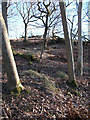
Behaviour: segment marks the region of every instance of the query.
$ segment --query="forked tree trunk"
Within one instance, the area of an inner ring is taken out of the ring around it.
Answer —
[[[62,20],[63,27],[65,40],[66,48],[67,59],[68,65],[68,70],[69,82],[71,83],[75,83],[75,77],[74,64],[73,52],[72,47],[71,40],[69,39],[69,35],[67,23],[66,14],[65,6],[64,2],[59,2],[61,12]],[[76,85],[75,84],[75,86],[76,86]]]
[[[77,72],[78,75],[82,75],[83,73],[83,42],[81,36],[81,25],[82,27],[81,22],[81,16],[82,6],[82,2],[80,0],[78,10],[78,59]]]
[[[8,27],[7,18],[7,2],[2,2],[2,13],[6,26],[6,27],[8,31]]]
[[[47,42],[46,38],[48,29],[48,15],[47,13],[46,18],[45,31],[43,37],[43,44],[41,52],[40,59],[42,59],[42,55],[44,51],[45,48],[47,48]]]
[[[11,48],[11,47],[9,39],[7,32],[7,31],[4,20],[1,13],[0,14],[0,30],[2,31],[2,35],[1,34],[0,36],[2,36],[2,54],[3,59],[5,66],[4,65],[7,75],[7,79],[8,79],[7,83],[8,85],[8,89],[12,90],[18,87],[21,87],[23,90],[24,88],[20,82],[20,81],[17,70],[13,55]]]

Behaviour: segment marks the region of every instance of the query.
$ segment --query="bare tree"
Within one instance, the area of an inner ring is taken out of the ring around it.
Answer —
[[[37,5],[37,11],[39,11],[38,14],[34,15],[34,10],[33,13],[34,17],[40,20],[41,20],[43,25],[41,25],[41,27],[44,27],[45,31],[44,29],[43,40],[43,45],[42,46],[40,58],[42,58],[42,55],[45,48],[47,48],[47,33],[49,29],[49,33],[52,28],[52,34],[54,35],[55,32],[54,31],[57,26],[58,29],[58,24],[59,24],[61,20],[60,13],[61,15],[60,11],[59,4],[57,1],[53,2],[55,1],[51,2],[50,0],[49,1],[43,0],[42,2],[38,2]],[[66,6],[67,7],[73,2],[69,2]],[[40,24],[36,24],[38,28],[39,27],[40,27]],[[61,31],[56,32],[58,33]]]
[[[39,13],[33,16],[36,18],[42,21],[43,25],[41,25],[45,28],[43,36],[43,44],[41,52],[40,58],[42,58],[42,55],[45,48],[47,48],[47,38],[46,40],[47,33],[49,29],[55,21],[57,17],[58,19],[59,15],[56,17],[54,16],[57,15],[53,13],[55,13],[56,9],[54,2],[52,3],[51,4],[50,0],[48,2],[45,0],[42,1],[44,2],[38,2],[37,4],[37,8],[39,12]],[[32,13],[34,14],[34,12]]]
[[[72,47],[74,42],[74,37],[73,32],[75,32],[76,28],[74,28],[74,20],[76,16],[77,15],[73,15],[72,18],[72,19],[71,21],[68,17],[68,21],[69,20],[71,25],[70,30],[70,38],[72,43]],[[73,31],[73,29],[74,29],[74,30]]]
[[[76,39],[78,38],[78,9],[79,5],[78,0],[77,0],[72,3],[75,3],[71,6],[74,6],[70,8],[69,6],[69,10],[68,8],[67,12],[68,10],[67,15],[69,17],[67,17],[69,21],[68,26],[69,24],[71,38],[72,42]],[[83,22],[83,25],[84,27],[87,26],[87,25],[89,21],[88,22],[89,13],[87,8],[88,4],[88,2],[85,2],[82,11],[83,9],[81,22]],[[87,29],[82,29],[82,36],[81,36],[84,40],[88,40],[88,36],[87,33],[88,29],[86,30]]]
[[[1,2],[2,6],[1,4],[2,10],[2,14],[5,21],[5,23],[8,31],[8,28],[9,24],[8,26],[9,20],[8,19],[12,18],[12,17],[17,15],[17,14],[14,9],[15,9],[14,3],[12,1],[8,0],[6,1],[8,2],[2,2],[4,1]]]
[[[83,42],[81,36],[81,30],[82,32],[81,27],[82,27],[81,22],[81,17],[82,11],[81,13],[82,9],[82,1],[79,1],[78,12],[78,60],[77,71],[78,75],[82,75],[83,73]]]
[[[68,29],[67,22],[66,13],[64,0],[63,2],[59,2],[61,13],[63,27],[65,40],[66,47],[67,57],[68,67],[68,71],[69,81],[71,84],[74,83],[73,85],[76,86],[75,79],[75,75],[74,66],[74,62],[73,53],[71,41],[69,38],[69,34]]]
[[[41,19],[45,27],[45,29],[43,37],[43,44],[41,52],[41,54],[40,58],[42,58],[43,50],[44,52],[45,46],[47,48],[46,38],[48,29],[48,18],[50,15],[51,14],[48,8],[50,5],[51,3],[50,0],[48,4],[45,4],[45,2],[43,2],[44,8],[45,6],[45,11],[41,9],[43,8],[40,8],[40,4],[39,6],[40,2],[38,2],[38,9],[41,13],[45,13],[46,15],[45,14],[46,19],[45,23],[43,19],[44,17],[45,16],[41,17],[43,18]]]
[[[11,48],[10,42],[9,39],[7,32],[7,28],[6,28],[4,20],[1,13],[0,14],[0,30],[2,31],[2,35],[1,35],[3,40],[2,43],[2,55],[4,63],[5,70],[7,74],[7,76],[8,82],[7,80],[8,85],[8,89],[12,90],[19,87],[22,89],[24,89],[23,85],[20,83],[20,81],[17,70],[13,55]]]
[[[31,2],[27,2],[24,0],[23,1],[17,2],[15,2],[16,6],[16,8],[21,16],[22,17],[25,28],[25,34],[24,41],[28,40],[27,39],[27,29],[28,25],[30,22],[34,22],[34,20],[30,20],[34,17],[33,16],[32,12],[33,6],[35,3]],[[35,21],[36,21],[36,20],[35,19]]]

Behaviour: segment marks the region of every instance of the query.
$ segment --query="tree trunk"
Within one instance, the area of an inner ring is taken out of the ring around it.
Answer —
[[[8,89],[12,90],[18,87],[22,88],[23,90],[24,88],[20,82],[20,81],[17,70],[13,55],[11,48],[11,47],[9,39],[7,32],[7,31],[4,20],[1,13],[0,14],[0,29],[2,32],[2,36],[1,34],[2,38],[2,55],[5,66],[5,69],[7,73],[7,77],[8,81],[7,80],[8,88]]]
[[[2,37],[1,39],[2,32],[0,28],[0,118],[2,115]]]
[[[45,31],[43,37],[43,46],[42,47],[40,59],[42,59],[42,55],[45,48],[47,48],[47,42],[46,38],[48,29],[48,15],[47,13],[46,18]]]
[[[67,59],[68,65],[68,70],[69,82],[71,83],[75,83],[75,77],[74,64],[73,52],[72,47],[71,40],[69,38],[68,28],[67,24],[66,13],[65,6],[64,2],[59,2],[61,12],[62,20],[63,27],[65,40],[66,48]],[[76,84],[75,85],[76,87]]]
[[[72,48],[74,47],[74,43],[72,37],[73,26],[74,20],[74,16],[71,24],[71,29],[70,34],[71,38]]]
[[[48,13],[46,16],[46,23],[44,37],[43,35],[44,41],[44,49],[47,48],[47,37],[46,39],[48,28]]]
[[[77,72],[78,75],[82,75],[83,73],[83,42],[81,36],[81,16],[82,6],[82,2],[79,2],[78,13],[78,59]]]
[[[8,32],[8,30],[7,17],[7,2],[1,2],[2,6],[2,15],[4,19],[6,26],[7,30]],[[5,73],[5,72],[3,69],[2,71],[3,76]],[[3,63],[2,69],[4,68],[4,64]]]
[[[52,29],[52,37],[56,36],[55,35],[54,30],[55,32],[55,24]]]
[[[25,23],[25,36],[24,41],[27,41],[27,23]]]
[[[2,13],[6,26],[7,30],[8,30],[7,17],[7,2],[2,2]]]

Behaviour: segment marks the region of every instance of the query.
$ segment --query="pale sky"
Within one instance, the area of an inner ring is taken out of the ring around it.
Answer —
[[[23,21],[20,15],[18,13],[18,16],[13,16],[13,17],[8,19],[9,21],[9,36],[10,40],[12,38],[18,38],[22,36],[23,34],[24,36],[23,32],[24,34],[24,26]],[[36,28],[32,26],[29,26],[28,29],[28,36],[33,35],[31,34],[36,35],[43,35],[44,31],[44,28]],[[83,32],[87,32],[84,34],[88,35],[88,23],[87,23],[83,21],[82,24],[82,28]],[[85,10],[83,10],[84,8],[87,9],[87,3],[86,2],[90,1],[88,0],[83,0],[83,7],[82,11],[83,9],[82,14],[82,18],[83,16],[83,15],[85,12]],[[40,19],[38,22],[40,23]],[[87,18],[88,17],[84,18],[87,19]],[[60,29],[60,27],[57,28]],[[77,18],[76,21],[77,23]],[[52,1],[54,0],[50,0]],[[72,7],[74,7],[73,5]]]

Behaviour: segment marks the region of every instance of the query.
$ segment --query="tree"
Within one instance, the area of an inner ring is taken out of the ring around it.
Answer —
[[[74,39],[73,32],[76,32],[73,30],[74,26],[74,20],[76,15],[74,15],[73,14],[72,19],[71,21],[68,17],[69,22],[70,20],[71,26],[70,33],[70,37],[72,44],[73,47]],[[76,29],[76,28],[75,27],[75,29]]]
[[[48,29],[48,18],[50,15],[51,14],[48,8],[48,7],[51,3],[50,0],[48,4],[45,4],[45,2],[43,2],[44,8],[45,6],[45,12],[43,9],[42,11],[39,4],[40,4],[38,1],[38,10],[42,13],[46,13],[46,17],[45,15],[46,19],[45,23],[42,16],[42,19],[41,19],[44,24],[45,28],[44,34],[43,37],[43,44],[41,52],[41,54],[40,58],[42,58],[43,50],[44,52],[45,46],[47,48],[46,38]]]
[[[73,53],[71,41],[69,38],[69,34],[68,29],[66,15],[65,5],[64,0],[63,2],[59,2],[61,13],[63,27],[65,40],[66,48],[67,57],[68,67],[68,71],[69,81],[71,84],[74,83],[73,85],[76,86],[75,79],[75,75],[74,66],[74,62]]]
[[[33,15],[31,11],[33,9],[33,5],[36,3],[31,2],[27,2],[24,0],[20,2],[15,2],[16,6],[16,8],[21,16],[22,17],[25,28],[25,32],[24,41],[27,41],[27,28],[29,23],[35,21],[30,19],[34,18],[33,17]]]
[[[2,1],[1,3],[2,11],[3,18],[4,18],[7,29],[8,30],[9,29],[10,31],[11,27],[9,27],[10,23],[11,23],[10,18],[12,18],[12,17],[17,15],[15,8],[15,4],[10,0],[7,0],[7,2]],[[13,21],[14,23],[14,20]],[[9,34],[9,31],[8,32]]]
[[[15,62],[11,48],[11,47],[7,31],[7,28],[6,28],[4,20],[1,13],[0,14],[0,29],[2,32],[2,55],[4,63],[4,66],[7,74],[7,78],[8,82],[7,80],[8,88],[8,89],[12,90],[19,87],[22,89],[24,89],[23,85],[20,83],[20,81],[17,70]]]
[[[47,48],[47,36],[48,30],[50,34],[50,30],[52,30],[52,34],[55,35],[55,30],[56,31],[58,31],[54,28],[58,28],[61,18],[60,15],[61,14],[60,12],[59,3],[57,1],[53,2],[55,1],[51,2],[50,0],[49,1],[43,0],[41,3],[41,1],[37,3],[37,6],[36,11],[38,11],[38,14],[34,15],[35,12],[33,10],[33,13],[34,17],[42,21],[42,23],[41,27],[45,27],[44,28],[43,41],[43,46],[42,46],[40,58],[42,58],[42,54],[43,54],[45,48]],[[71,2],[67,4],[66,7],[67,7],[73,2]],[[39,27],[40,27],[40,26],[41,25],[36,23],[36,26]],[[61,30],[57,32],[56,33],[59,33],[63,30]]]
[[[8,31],[8,27],[7,18],[7,2],[2,2],[2,14],[5,21],[5,23]]]
[[[48,2],[45,0],[42,1],[44,2],[38,2],[37,5],[39,13],[39,14],[34,15],[34,17],[41,20],[45,29],[44,31],[43,38],[43,44],[41,52],[40,58],[42,58],[42,55],[45,48],[47,48],[47,37],[46,39],[47,33],[48,31],[51,26],[52,26],[53,22],[55,22],[56,19],[57,18],[60,16],[58,15],[59,16],[55,18],[55,16],[54,15],[56,14],[53,14],[56,10],[56,8],[54,2],[52,3],[51,4],[50,0]],[[54,17],[54,18],[52,17],[53,15]]]
[[[82,5],[82,1],[79,1],[78,12],[78,60],[77,71],[78,75],[82,75],[83,73],[83,42],[81,36],[81,25],[82,27],[81,22],[81,17]]]

